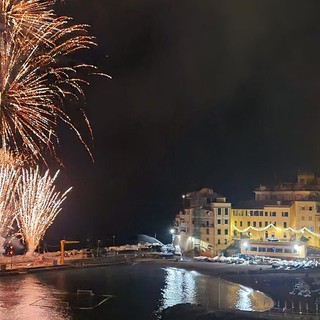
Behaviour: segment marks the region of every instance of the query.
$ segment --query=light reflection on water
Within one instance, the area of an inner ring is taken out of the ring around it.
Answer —
[[[46,319],[59,320],[67,320],[71,319],[67,309],[65,307],[61,307],[60,301],[55,299],[53,295],[55,292],[54,288],[46,286],[39,282],[32,276],[26,276],[24,277],[20,277],[18,281],[9,278],[1,279],[0,286],[0,320],[42,320]],[[33,303],[37,303],[34,306]]]
[[[196,280],[197,272],[184,270],[185,269],[171,268],[164,268],[165,274],[165,283],[164,287],[161,291],[162,295],[160,310],[161,310],[179,303],[187,303],[196,304],[198,299],[197,295]]]
[[[132,266],[121,266],[97,268],[57,271],[6,278],[0,278],[0,320],[41,320],[45,319],[56,320],[91,319],[125,320],[132,319],[132,314],[139,316],[139,320],[152,319],[163,309],[181,303],[200,304],[214,310],[219,306],[223,309],[231,309],[265,311],[271,308],[273,304],[272,300],[263,294],[243,286],[201,274],[197,272],[178,268],[160,266],[149,264],[137,264]],[[115,298],[106,304],[91,311],[89,316],[73,309],[68,309],[59,296],[63,292],[75,292],[79,289],[91,289],[98,294],[112,294]]]
[[[177,268],[167,267],[163,269],[165,272],[165,285],[161,292],[162,297],[159,302],[159,311],[171,306],[182,303],[201,304],[208,308],[235,309],[246,311],[266,311],[273,307],[273,300],[260,292],[246,287],[217,278],[202,275],[194,271],[190,271]]]

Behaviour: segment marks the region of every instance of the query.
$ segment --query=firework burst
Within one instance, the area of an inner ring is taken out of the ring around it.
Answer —
[[[39,174],[39,168],[37,167],[34,169],[21,169],[21,178],[17,188],[16,208],[17,212],[17,221],[26,244],[28,248],[28,253],[32,254],[38,245],[40,240],[44,235],[49,226],[51,225],[57,215],[61,210],[61,204],[66,198],[67,193],[72,189],[70,188],[63,193],[56,191],[55,182],[59,172],[58,170],[52,178],[49,173],[48,169],[44,175]]]
[[[63,66],[61,62],[64,57],[82,49],[87,49],[96,45],[94,37],[87,34],[88,26],[81,24],[72,25],[69,17],[57,17],[51,7],[55,1],[25,0],[2,0],[0,34],[0,131],[2,148],[9,149],[17,153],[26,153],[31,155],[35,161],[45,160],[45,153],[48,149],[50,154],[56,156],[55,147],[58,141],[56,129],[60,119],[73,129],[90,154],[89,148],[67,114],[63,109],[64,102],[70,98],[77,98],[84,95],[82,87],[88,82],[80,77],[80,69],[85,71],[85,74],[98,74],[95,66],[83,64],[70,66]],[[90,126],[86,118],[85,119],[91,131]]]

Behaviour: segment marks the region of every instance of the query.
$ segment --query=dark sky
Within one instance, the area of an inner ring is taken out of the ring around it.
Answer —
[[[298,170],[320,170],[320,1],[268,0],[199,0],[66,0],[66,5],[59,7],[63,13],[74,17],[76,21],[90,24],[99,46],[81,57],[97,65],[103,71],[111,75],[114,79],[92,78],[90,87],[86,88],[86,101],[84,107],[93,128],[95,144],[92,149],[95,159],[94,164],[77,138],[69,132],[61,137],[61,155],[65,168],[61,174],[63,183],[74,186],[74,190],[66,201],[62,212],[48,231],[47,237],[50,241],[63,236],[67,238],[100,238],[107,242],[116,234],[118,240],[137,233],[156,234],[166,240],[171,222],[179,207],[182,194],[206,186],[225,195],[232,201],[252,199],[252,189],[261,183],[269,183],[280,180],[293,180]]]

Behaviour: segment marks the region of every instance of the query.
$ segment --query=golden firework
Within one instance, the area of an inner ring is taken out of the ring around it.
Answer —
[[[17,195],[15,204],[17,212],[17,220],[25,242],[27,245],[29,254],[33,253],[38,245],[40,240],[44,235],[46,231],[62,208],[61,207],[62,202],[66,199],[67,193],[73,188],[70,188],[63,193],[56,191],[55,185],[55,181],[59,173],[59,170],[52,178],[47,170],[44,175],[41,175],[37,166],[35,169],[29,169],[21,168],[21,177],[17,189]]]
[[[80,77],[79,69],[86,70],[85,74],[91,74],[96,73],[96,67],[92,65],[81,64],[75,65],[63,65],[64,57],[82,49],[88,49],[96,44],[94,37],[88,35],[88,26],[83,24],[71,24],[71,18],[63,16],[57,17],[51,7],[55,1],[25,0],[2,0],[0,16],[0,131],[2,148],[11,150],[17,153],[27,153],[32,155],[34,161],[45,160],[45,153],[48,149],[51,155],[56,156],[55,148],[58,141],[57,130],[58,121],[62,120],[74,130],[91,155],[89,148],[82,138],[80,133],[73,124],[69,116],[63,109],[64,102],[71,97],[77,98],[84,94],[82,87],[88,82]],[[90,126],[85,117],[90,130]]]

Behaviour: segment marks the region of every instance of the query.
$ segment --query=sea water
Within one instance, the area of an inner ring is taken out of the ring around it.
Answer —
[[[245,310],[250,311],[264,311],[270,309],[273,304],[272,300],[262,293],[243,286],[225,281],[221,279],[203,275],[195,271],[187,270],[177,267],[165,267],[155,264],[138,263],[134,265],[124,265],[90,268],[84,268],[27,274],[11,277],[0,278],[0,320],[46,320],[98,319],[119,320],[134,319],[147,320],[160,319],[161,311],[166,308],[182,303],[200,304],[211,310],[216,308]],[[91,290],[97,296],[112,295],[112,298],[96,308],[85,310],[79,310],[73,305],[67,304],[62,298],[62,294],[75,294],[79,290]]]

